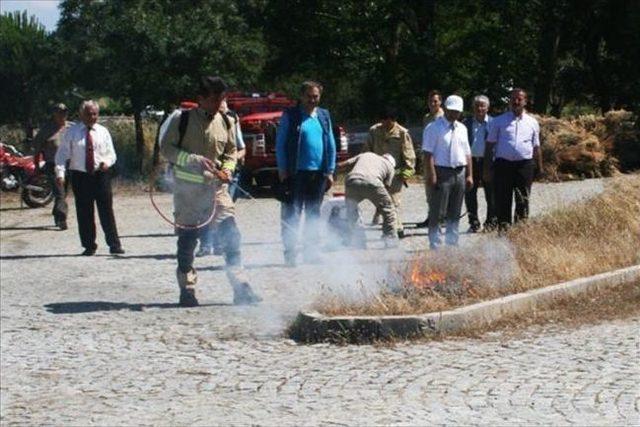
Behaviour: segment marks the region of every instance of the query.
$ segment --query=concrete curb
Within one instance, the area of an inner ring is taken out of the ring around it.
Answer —
[[[299,342],[346,342],[357,343],[394,338],[409,338],[446,332],[450,333],[465,330],[469,324],[478,327],[488,326],[506,316],[531,312],[539,306],[546,305],[556,300],[568,297],[574,297],[593,290],[608,288],[640,280],[640,264],[630,267],[570,281],[478,303],[448,311],[418,315],[396,316],[351,316],[329,317],[316,312],[299,313],[289,330],[290,337]]]

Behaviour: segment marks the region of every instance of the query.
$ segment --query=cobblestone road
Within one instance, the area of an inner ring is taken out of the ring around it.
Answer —
[[[3,200],[0,219],[0,317],[1,323],[0,424],[111,425],[223,425],[232,424],[299,425],[427,424],[432,423],[631,425],[640,423],[639,318],[571,329],[538,326],[514,337],[495,332],[479,339],[461,339],[386,347],[316,345],[303,347],[283,338],[283,330],[293,315],[325,287],[337,280],[348,282],[379,267],[381,259],[401,256],[402,250],[389,254],[372,241],[369,251],[328,253],[325,264],[284,269],[277,227],[278,207],[271,199],[239,202],[239,221],[244,237],[244,257],[249,276],[266,301],[258,307],[240,308],[230,305],[231,295],[219,258],[199,259],[201,308],[176,309],[174,238],[143,195],[116,195],[116,215],[127,255],[114,259],[100,240],[97,257],[81,257],[74,219],[65,233],[50,228],[48,209],[17,209],[17,202]],[[535,186],[533,214],[599,192],[603,182],[594,180],[578,183]],[[403,219],[409,223],[425,219],[424,197],[420,185],[408,188]],[[427,247],[425,235],[402,240],[403,250],[411,251]],[[170,197],[162,194],[160,204],[170,213]],[[478,237],[464,235],[465,242]],[[368,232],[375,239],[377,231]]]

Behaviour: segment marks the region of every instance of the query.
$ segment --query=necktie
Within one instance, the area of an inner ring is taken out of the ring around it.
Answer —
[[[85,168],[87,173],[92,174],[94,171],[94,165],[95,161],[94,158],[94,150],[92,137],[90,132],[92,128],[87,128],[87,132],[85,140],[86,147],[85,156]]]

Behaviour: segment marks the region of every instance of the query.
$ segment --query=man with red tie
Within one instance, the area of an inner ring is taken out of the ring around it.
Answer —
[[[111,254],[124,254],[118,235],[112,204],[112,193],[110,168],[116,163],[116,156],[111,136],[109,132],[104,126],[97,124],[99,113],[99,106],[94,100],[88,100],[81,103],[80,114],[81,123],[77,123],[70,127],[63,137],[55,158],[57,179],[59,185],[64,185],[65,165],[69,160],[70,178],[75,199],[76,212],[81,243],[84,248],[83,256],[91,256],[95,254],[97,247],[94,208],[94,203],[97,208],[100,221]]]

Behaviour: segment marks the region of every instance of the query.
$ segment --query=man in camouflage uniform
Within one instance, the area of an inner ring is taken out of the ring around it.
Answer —
[[[52,213],[54,220],[56,226],[63,230],[67,230],[67,217],[68,207],[65,198],[65,188],[58,185],[56,181],[55,166],[55,156],[62,136],[71,123],[66,120],[68,111],[64,104],[60,103],[53,106],[51,119],[41,127],[34,141],[34,152],[36,156],[41,152],[45,162],[44,171],[53,190],[54,198],[54,202]]]
[[[233,288],[235,304],[253,304],[261,300],[252,290],[242,271],[240,247],[240,233],[234,219],[234,205],[227,191],[222,191],[222,183],[227,182],[236,163],[236,149],[234,125],[227,116],[219,112],[220,104],[224,100],[227,87],[220,77],[205,77],[201,79],[197,96],[198,108],[174,115],[161,139],[161,152],[174,166],[175,185],[174,190],[174,213],[178,238],[177,245],[177,258],[178,262],[177,277],[180,290],[180,306],[198,306],[195,290],[198,275],[193,267],[194,253],[201,230],[213,213],[212,223],[220,235],[225,257],[227,276]],[[186,126],[181,133],[180,124],[182,114],[189,114]]]
[[[388,189],[390,195],[396,210],[396,227],[398,237],[404,238],[404,231],[402,221],[400,217],[401,191],[407,180],[414,174],[416,157],[411,138],[408,130],[397,123],[397,111],[392,107],[388,107],[381,115],[382,121],[369,129],[369,134],[361,152],[372,152],[376,154],[381,155],[388,153],[392,155],[395,161],[396,169],[392,182]],[[378,223],[377,217],[381,214],[380,210],[376,210],[373,222]]]

